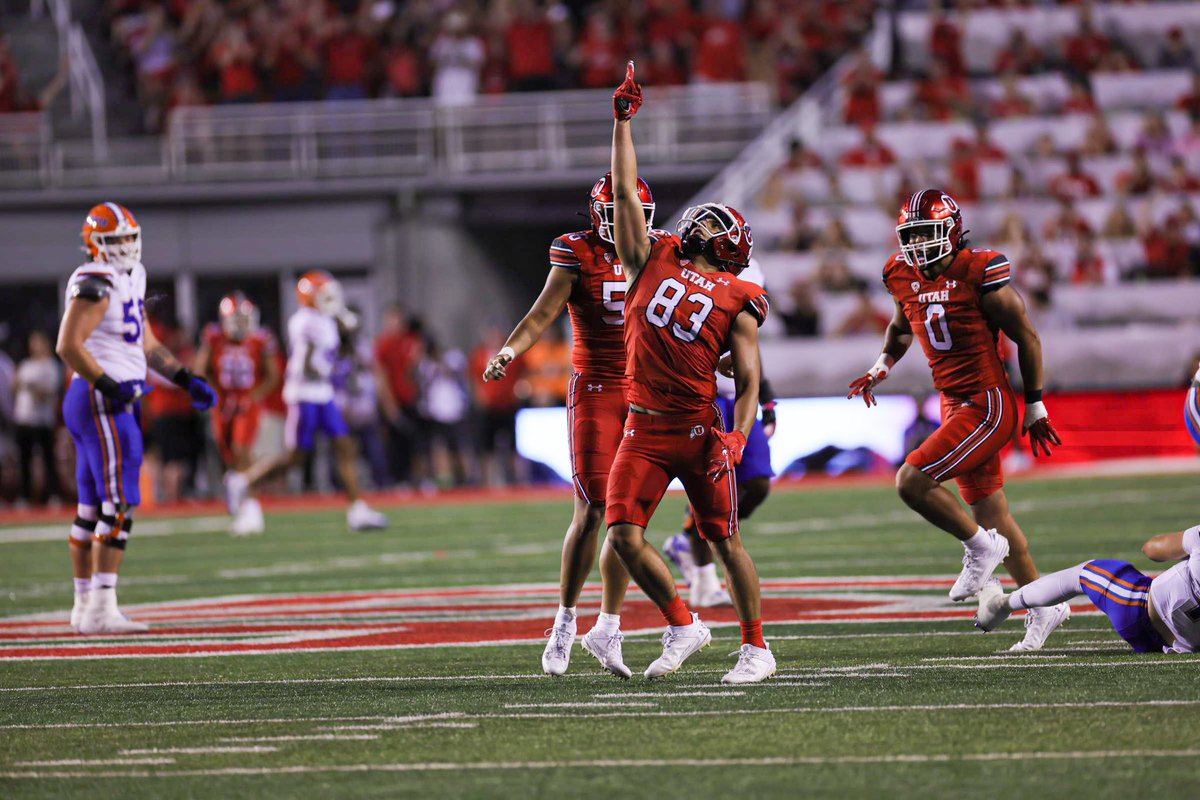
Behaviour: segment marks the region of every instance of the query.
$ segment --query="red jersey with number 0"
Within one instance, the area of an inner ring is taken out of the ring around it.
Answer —
[[[242,397],[255,389],[265,377],[265,359],[274,358],[278,348],[274,336],[264,329],[259,329],[241,341],[232,340],[225,335],[219,324],[211,323],[205,327],[203,337],[210,350],[210,372],[214,378],[214,384],[223,405],[229,399]]]
[[[568,301],[568,308],[572,323],[574,343],[572,354],[572,369],[592,377],[623,380],[626,364],[623,333],[626,285],[623,270],[613,246],[589,230],[562,235],[553,241],[549,252],[550,266],[571,270],[578,276]]]
[[[978,248],[960,250],[948,270],[933,280],[926,279],[917,268],[910,266],[897,254],[890,258],[883,271],[884,282],[889,292],[900,304],[931,365],[934,387],[941,392],[952,395],[970,395],[1009,384],[1000,351],[998,327],[986,318],[982,306],[982,296],[1010,284],[1011,269],[1007,257],[993,250]]]
[[[683,256],[679,238],[657,230],[651,236],[652,244],[649,259],[627,296],[625,334],[630,402],[651,410],[670,412],[696,412],[712,405],[716,396],[715,371],[721,354],[727,351],[735,318],[743,311],[749,312],[761,327],[769,312],[769,301],[763,288],[725,272],[704,273]]]

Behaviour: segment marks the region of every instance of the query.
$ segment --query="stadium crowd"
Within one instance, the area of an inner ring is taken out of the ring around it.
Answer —
[[[428,334],[421,319],[394,305],[385,311],[380,332],[373,339],[345,331],[335,373],[336,399],[358,443],[365,484],[376,490],[396,489],[429,492],[456,486],[499,486],[556,479],[515,454],[515,417],[521,407],[564,405],[570,373],[570,346],[557,326],[510,372],[511,380],[484,383],[477,379],[508,331],[501,324],[485,327],[477,346],[468,352],[442,346]],[[55,355],[51,332],[34,329],[23,341],[0,342],[0,506],[72,502],[73,449],[61,416],[62,394],[71,377]],[[194,411],[186,394],[170,390],[169,383],[151,375],[160,390],[147,393],[140,407],[146,443],[146,494],[159,503],[219,495],[221,466],[207,413]],[[265,414],[256,452],[270,455],[282,449],[285,408],[278,385],[263,404]],[[159,313],[149,320],[157,336],[182,362],[191,364],[197,350],[194,337],[173,322],[171,315]],[[276,486],[277,491],[335,489],[337,478],[322,456],[307,461],[297,484]],[[285,354],[275,353],[282,370]]]

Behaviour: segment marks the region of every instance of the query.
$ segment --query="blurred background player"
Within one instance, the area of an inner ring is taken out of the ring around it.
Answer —
[[[65,313],[59,330],[57,353],[75,374],[64,397],[63,416],[76,448],[77,516],[69,534],[75,581],[75,599],[70,626],[84,634],[144,632],[148,626],[127,619],[118,607],[116,593],[117,580],[135,510],[141,501],[139,483],[143,446],[138,410],[139,398],[146,392],[147,366],[188,392],[196,409],[208,409],[216,402],[216,395],[203,379],[194,375],[159,342],[145,322],[146,271],[141,262],[141,228],[128,210],[112,201],[91,208],[81,231],[90,261],[75,270],[67,284]]]
[[[1185,422],[1187,429],[1194,440],[1200,447],[1200,366],[1192,379],[1190,387],[1186,395],[1185,404]]]
[[[764,375],[759,383],[759,400],[762,411],[762,420],[756,419],[748,437],[742,460],[735,469],[738,498],[738,522],[749,518],[770,493],[770,480],[774,475],[771,465],[769,440],[776,428],[775,395]],[[663,552],[679,569],[689,587],[689,606],[694,607],[729,606],[732,601],[728,593],[721,585],[712,551],[697,531],[694,513],[690,507],[686,510],[683,531],[664,541]],[[736,390],[731,369],[727,369],[727,360],[723,358],[717,373],[717,404],[721,411],[726,430],[733,427]],[[756,259],[751,259],[748,267],[737,277],[765,288],[765,281],[761,268]]]
[[[219,322],[207,325],[203,332],[201,345],[195,359],[194,370],[209,380],[217,391],[219,400],[212,418],[213,432],[223,463],[228,470],[242,471],[251,467],[253,448],[257,438],[263,400],[279,385],[280,373],[276,360],[277,342],[270,332],[260,327],[259,309],[241,292],[236,291],[222,298],[219,305]],[[264,522],[261,507],[256,498],[247,497],[231,527],[231,532],[240,535],[263,532]]]
[[[980,594],[976,625],[986,632],[994,630],[1015,610],[1052,608],[1084,593],[1108,616],[1116,632],[1137,652],[1193,653],[1200,649],[1200,525],[1183,531],[1154,537],[1143,543],[1142,552],[1155,562],[1182,560],[1152,580],[1126,561],[1101,559],[1084,562],[1073,567],[1046,575],[1008,594],[1004,593],[998,581],[989,581]]]
[[[883,267],[884,282],[896,305],[880,357],[867,374],[851,383],[848,398],[861,395],[869,408],[874,402],[873,390],[910,346],[915,332],[930,363],[935,387],[942,395],[942,426],[906,458],[895,479],[902,500],[931,523],[958,538],[964,545],[963,569],[948,594],[956,602],[976,595],[1001,561],[1019,586],[1039,577],[1024,534],[1010,513],[1004,489],[1000,454],[1017,425],[1016,401],[1001,359],[998,341],[1001,330],[1016,345],[1026,404],[1023,431],[1029,435],[1032,454],[1050,456],[1052,445],[1061,445],[1042,401],[1043,373],[1041,343],[1018,292],[1010,285],[1011,265],[1003,254],[984,248],[969,249],[961,211],[951,196],[936,188],[915,192],[902,206],[896,230],[900,249]],[[1049,634],[1069,616],[1069,607],[1064,603],[1028,615],[1026,638],[1011,648],[1020,651],[1040,649]],[[971,513],[941,483],[954,478]]]
[[[347,526],[354,531],[381,529],[387,526],[387,517],[369,507],[360,497],[357,473],[357,449],[346,422],[334,399],[332,372],[341,342],[337,318],[347,314],[340,285],[328,272],[312,270],[301,277],[296,290],[300,306],[288,321],[289,354],[283,392],[288,409],[285,433],[285,451],[277,456],[256,462],[244,471],[232,471],[227,474],[225,484],[230,513],[240,517],[242,507],[252,491],[272,477],[300,464],[314,446],[316,434],[321,431],[332,440],[338,474],[350,503],[347,513]]]
[[[736,277],[749,263],[753,242],[750,228],[737,210],[711,202],[687,209],[679,224],[679,239],[664,232],[647,233],[638,196],[637,163],[630,122],[643,101],[630,61],[625,80],[614,94],[612,172],[614,183],[614,239],[627,281],[625,331],[629,413],[607,488],[607,538],[638,585],[659,608],[668,623],[661,656],[644,671],[649,679],[674,672],[691,655],[712,641],[710,631],[678,596],[669,568],[645,538],[645,529],[672,479],[679,477],[693,506],[700,535],[712,543],[723,563],[743,636],[737,664],[722,679],[724,683],[750,683],[764,680],[776,671],[775,660],[762,634],[760,589],[757,571],[738,534],[735,471],[757,414],[760,370],[757,334],[770,309],[765,291]],[[730,350],[737,389],[734,430],[726,433],[716,399],[715,371],[722,352]]]
[[[556,237],[549,248],[551,270],[541,294],[497,354],[492,357],[483,376],[485,381],[503,378],[513,360],[527,351],[564,309],[568,307],[574,331],[573,372],[569,386],[570,446],[575,496],[574,513],[563,543],[560,576],[560,603],[542,659],[543,671],[559,676],[566,671],[576,631],[576,602],[594,563],[599,527],[605,515],[605,497],[609,472],[620,442],[627,410],[624,330],[625,276],[613,242],[613,174],[607,173],[592,187],[589,203],[590,229]],[[632,674],[623,661],[619,617],[629,577],[607,540],[601,550],[602,605],[598,622],[580,642],[584,650],[594,655],[604,668],[626,679]],[[646,232],[651,231],[655,206],[648,184],[639,178],[635,186]]]

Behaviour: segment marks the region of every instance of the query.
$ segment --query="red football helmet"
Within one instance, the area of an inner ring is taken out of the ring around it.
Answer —
[[[226,336],[235,341],[242,341],[254,333],[259,327],[259,310],[251,300],[241,291],[235,291],[222,298],[219,307],[219,316],[222,329]]]
[[[939,189],[928,189],[915,192],[904,204],[899,213],[896,230],[902,259],[909,265],[920,269],[956,251],[963,245],[966,232],[959,205],[950,195]],[[914,234],[921,234],[920,239]]]
[[[748,266],[753,248],[753,240],[751,228],[742,215],[734,208],[719,203],[705,203],[687,209],[677,225],[677,232],[684,245],[685,254],[691,257],[703,254],[722,270],[738,275]],[[704,223],[708,221],[714,222],[716,230]],[[710,234],[705,236],[701,231]]]
[[[140,261],[142,245],[141,228],[127,208],[115,202],[104,202],[96,205],[89,211],[81,230],[85,250],[93,262],[103,262],[128,272]]]
[[[603,241],[614,243],[612,232],[613,209],[615,201],[612,175],[609,171],[597,181],[590,192],[589,212],[592,228]],[[651,230],[656,206],[648,184],[639,177],[637,183],[637,192],[645,213],[647,233]]]

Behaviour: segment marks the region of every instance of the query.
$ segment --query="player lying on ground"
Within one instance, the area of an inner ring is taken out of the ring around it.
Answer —
[[[543,671],[554,676],[566,673],[576,632],[577,601],[595,560],[599,527],[605,516],[605,495],[610,467],[622,437],[622,428],[627,411],[624,338],[625,277],[612,240],[613,184],[610,172],[596,182],[589,196],[590,229],[558,236],[550,245],[550,273],[538,298],[485,369],[483,381],[504,379],[508,366],[536,343],[546,328],[568,308],[573,328],[572,374],[568,398],[569,440],[575,497],[573,516],[563,541],[560,574],[560,604],[542,656]],[[584,650],[597,658],[603,668],[625,679],[632,675],[623,660],[620,613],[630,576],[606,540],[599,555],[602,586],[601,612],[595,626],[580,641]],[[639,178],[637,189],[647,231],[651,230],[655,205],[648,185]]]
[[[942,394],[942,426],[907,458],[895,481],[902,500],[931,523],[961,540],[965,550],[962,570],[948,594],[957,602],[976,595],[1001,561],[1020,586],[1039,577],[1024,534],[1010,513],[1003,487],[1000,453],[1017,425],[1016,401],[997,346],[1001,330],[1016,344],[1025,397],[1024,432],[1029,435],[1032,454],[1050,456],[1052,445],[1062,444],[1042,403],[1043,369],[1040,338],[1026,313],[1023,299],[1010,285],[1010,263],[1003,254],[984,248],[969,249],[961,211],[953,199],[939,189],[915,192],[903,205],[896,230],[901,250],[883,268],[884,283],[895,301],[894,316],[886,331],[883,352],[867,374],[851,383],[848,398],[861,395],[869,408],[874,402],[873,391],[910,347],[915,332],[930,363],[935,388]],[[1069,616],[1069,607],[1064,603],[1028,615],[1026,637],[1010,649],[1020,651],[1040,649],[1049,634]],[[955,479],[970,513],[942,482]]]
[[[222,298],[219,307],[220,322],[206,326],[194,364],[197,373],[211,380],[218,393],[219,401],[212,416],[213,434],[225,466],[230,470],[246,470],[252,465],[252,449],[257,439],[262,403],[274,390],[281,377],[276,361],[277,346],[274,335],[259,326],[259,310],[242,292],[236,291]],[[230,530],[237,535],[263,532],[264,522],[261,507],[256,498],[246,498]]]
[[[1042,577],[1006,595],[997,581],[990,581],[981,592],[975,624],[985,631],[995,630],[1014,610],[1053,607],[1084,593],[1108,616],[1116,632],[1137,652],[1191,653],[1200,649],[1200,525],[1185,531],[1153,537],[1142,546],[1143,553],[1156,563],[1184,559],[1153,579],[1143,574],[1128,562],[1117,560],[1092,560]]]
[[[759,581],[754,563],[742,545],[737,524],[737,496],[734,474],[757,413],[760,369],[756,331],[770,311],[765,291],[736,277],[747,266],[753,246],[750,228],[736,210],[712,202],[688,209],[679,224],[679,236],[648,234],[638,193],[636,156],[630,125],[643,99],[630,61],[625,80],[615,93],[612,168],[615,189],[614,240],[626,277],[625,342],[630,411],[607,484],[607,538],[640,588],[660,608],[669,626],[663,637],[663,653],[644,673],[651,678],[676,671],[686,658],[711,642],[710,632],[678,595],[668,566],[645,538],[645,530],[671,479],[680,478],[695,512],[700,535],[712,543],[724,565],[732,598],[741,624],[743,643],[736,666],[722,678],[725,683],[756,683],[775,673],[775,660],[762,635]],[[737,390],[734,431],[725,432],[715,401],[715,372],[720,355],[727,349],[732,355]]]
[[[76,588],[70,626],[84,634],[144,632],[148,626],[127,619],[117,605],[116,585],[136,507],[140,504],[140,471],[143,447],[138,398],[147,391],[147,366],[188,392],[196,409],[208,409],[217,399],[205,380],[193,375],[155,337],[145,319],[146,270],[141,262],[141,228],[128,209],[111,201],[91,208],[81,231],[90,262],[76,269],[68,281],[65,313],[58,333],[57,354],[76,373],[64,397],[63,418],[75,444],[78,499],[77,515],[69,535]]]
[[[283,394],[288,409],[285,432],[285,453],[257,462],[244,472],[232,471],[226,475],[225,486],[231,515],[239,516],[251,492],[268,479],[301,464],[314,447],[316,434],[321,431],[332,440],[337,470],[349,502],[346,525],[356,531],[386,528],[388,518],[371,508],[360,498],[357,471],[357,448],[348,426],[335,402],[331,374],[341,339],[337,317],[347,314],[340,286],[328,272],[312,271],[302,276],[297,285],[297,297],[301,305],[288,322],[289,352]]]

